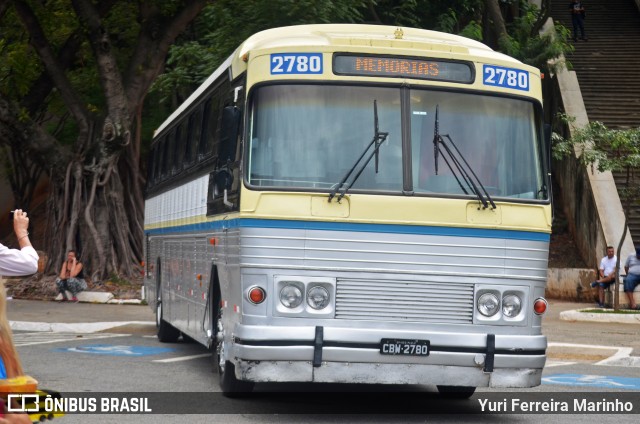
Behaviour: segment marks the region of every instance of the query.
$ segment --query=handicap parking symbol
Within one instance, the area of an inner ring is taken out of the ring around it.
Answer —
[[[606,388],[624,390],[640,390],[640,378],[621,377],[613,376],[586,375],[572,374],[554,374],[542,378],[542,384],[576,386]]]
[[[92,345],[88,345],[65,348],[53,349],[57,352],[67,352],[117,356],[142,356],[155,355],[175,351],[175,348],[140,346],[118,345],[94,344]]]

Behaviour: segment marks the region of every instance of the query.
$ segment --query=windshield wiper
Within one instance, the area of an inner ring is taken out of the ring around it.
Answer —
[[[340,193],[337,200],[338,204],[344,196],[357,180],[373,157],[375,156],[375,172],[378,173],[379,161],[379,149],[381,144],[387,139],[389,132],[379,132],[377,105],[377,100],[374,100],[374,135],[372,140],[366,147],[360,156],[343,178],[334,188],[331,192],[328,199],[329,203],[333,199],[340,190]],[[349,183],[346,182],[354,172],[358,166],[358,165],[362,163],[358,171]],[[363,163],[362,160],[372,147],[370,146],[374,146],[373,151],[371,151],[369,155]]]
[[[440,154],[458,183],[461,189],[465,194],[469,194],[463,183],[468,187],[470,191],[476,195],[482,204],[485,210],[490,204],[493,210],[497,208],[494,202],[481,182],[452,139],[448,134],[440,135],[439,130],[439,106],[437,104],[434,128],[434,137],[433,141],[434,147],[434,156],[435,174],[438,175],[438,161]],[[450,149],[449,143],[455,150]],[[479,190],[478,185],[483,190]],[[459,179],[458,175],[462,176]],[[483,196],[482,191],[486,198]]]

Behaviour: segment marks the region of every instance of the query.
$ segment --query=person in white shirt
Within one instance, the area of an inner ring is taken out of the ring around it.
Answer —
[[[20,249],[12,249],[0,244],[0,276],[18,276],[29,275],[37,272],[39,258],[29,239],[28,227],[29,219],[26,212],[18,209],[13,212],[13,227]],[[4,285],[0,280],[0,378],[4,379],[17,377],[24,374],[14,343],[11,329],[6,313],[6,302]],[[23,424],[30,424],[31,420],[26,413],[13,413],[5,414],[3,410],[3,418],[0,418],[0,423]],[[6,408],[6,399],[2,395],[0,402]],[[13,407],[18,407],[17,403]]]
[[[598,287],[599,300],[598,305],[600,308],[604,307],[604,290],[615,282],[616,274],[616,266],[617,258],[614,252],[614,246],[607,246],[607,256],[603,257],[600,263],[599,270],[599,279],[591,283],[591,287]]]
[[[28,229],[29,219],[24,211],[18,209],[13,212],[13,224],[14,230],[20,249],[12,249],[7,247],[0,243],[0,275],[5,276],[22,276],[37,273],[39,256],[30,243]]]

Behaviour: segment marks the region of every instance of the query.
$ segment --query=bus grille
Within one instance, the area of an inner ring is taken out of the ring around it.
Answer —
[[[472,323],[473,317],[473,311],[474,289],[473,284],[409,281],[380,281],[358,280],[337,280],[336,306],[336,319],[385,321],[422,322],[462,324]]]

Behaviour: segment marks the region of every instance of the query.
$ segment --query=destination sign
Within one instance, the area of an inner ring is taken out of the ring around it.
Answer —
[[[472,83],[474,79],[474,72],[470,63],[439,60],[435,59],[420,59],[389,56],[381,56],[335,55],[333,65],[333,72],[339,75],[372,76],[410,78],[466,83]]]

